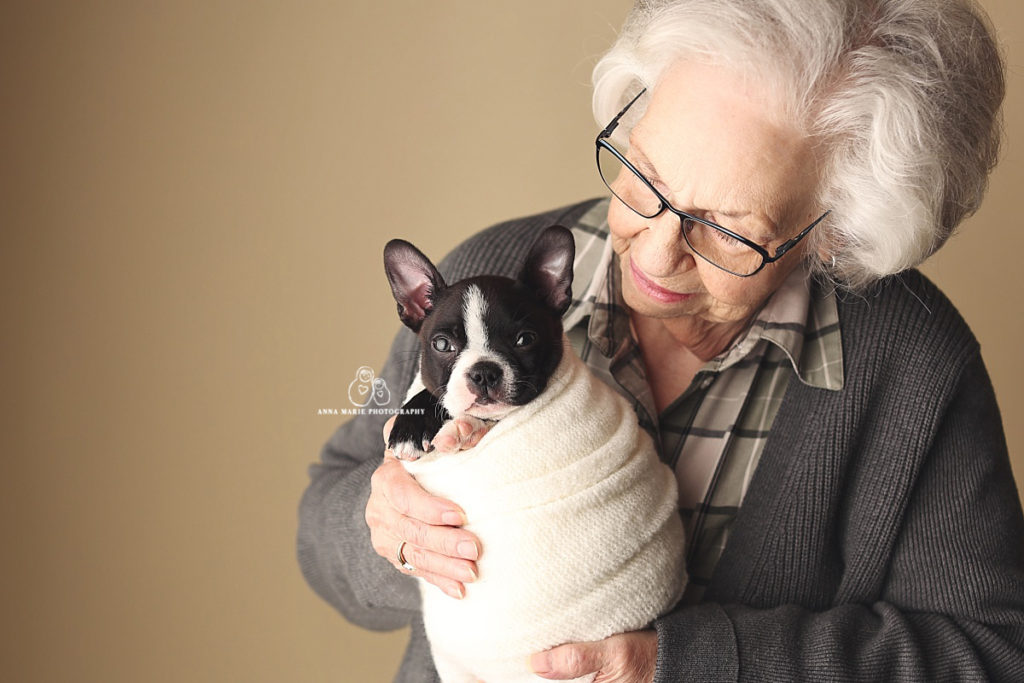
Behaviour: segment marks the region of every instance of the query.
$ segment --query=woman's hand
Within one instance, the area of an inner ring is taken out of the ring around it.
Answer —
[[[365,520],[371,531],[371,540],[374,550],[404,573],[421,577],[456,599],[465,596],[465,583],[474,581],[477,576],[476,561],[480,553],[479,541],[473,534],[460,528],[466,522],[464,512],[454,503],[428,494],[393,456],[387,454],[371,478],[371,493],[366,507]],[[398,548],[405,541],[401,554],[414,569],[410,572],[398,563]],[[385,444],[393,422],[393,417],[384,427]]]
[[[617,682],[630,683],[649,683],[653,681],[657,656],[657,636],[655,631],[647,630],[615,635],[599,642],[567,644],[531,656],[531,666],[536,674],[542,677],[555,680],[573,679],[597,672],[595,683]]]

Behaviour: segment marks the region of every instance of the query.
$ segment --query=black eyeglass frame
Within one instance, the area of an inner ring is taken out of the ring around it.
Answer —
[[[777,247],[774,257],[763,247],[746,237],[715,223],[675,208],[668,201],[637,168],[608,141],[618,126],[620,120],[630,108],[647,90],[643,89],[625,106],[599,134],[595,140],[598,170],[603,182],[617,199],[632,211],[645,218],[655,218],[667,210],[679,217],[683,228],[682,235],[694,253],[712,265],[737,277],[749,277],[758,273],[768,264],[776,262],[808,235],[812,229],[831,213],[831,209],[826,211],[798,234]],[[685,226],[685,220],[690,220],[717,230],[751,248],[761,256],[762,262],[753,272],[743,274],[735,272],[707,258],[690,243]],[[611,153],[642,182],[656,196],[660,203],[660,209],[649,215],[640,212],[619,196],[601,171],[600,154],[602,147]]]

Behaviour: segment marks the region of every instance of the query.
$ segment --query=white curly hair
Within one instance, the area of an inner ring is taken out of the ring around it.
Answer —
[[[824,260],[809,256],[811,268],[826,273],[850,289],[859,289],[883,277],[916,266],[942,246],[959,223],[977,209],[997,158],[1001,134],[1000,108],[1005,89],[1002,59],[984,12],[970,0],[638,0],[615,43],[594,68],[593,110],[598,125],[604,126],[640,88],[654,89],[665,69],[679,59],[695,59],[730,67],[764,81],[781,99],[786,116],[818,146],[824,166],[816,201],[833,212],[811,235],[814,240],[808,254],[828,254]]]

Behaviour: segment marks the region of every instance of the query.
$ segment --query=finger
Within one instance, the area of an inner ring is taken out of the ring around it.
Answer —
[[[606,661],[605,650],[605,640],[594,643],[577,643],[564,645],[533,655],[530,661],[530,665],[534,673],[542,677],[554,680],[568,680],[601,671]]]
[[[599,642],[569,644],[535,655],[531,659],[531,665],[536,673],[543,677],[556,680],[572,679],[592,673],[598,674],[595,680],[604,683],[649,683],[654,680],[658,645],[656,632],[650,629],[612,636]]]
[[[402,547],[402,557],[412,570],[404,566],[398,558],[398,549],[404,541],[387,530],[371,531],[371,543],[375,551],[390,562],[395,568],[404,573],[424,578],[440,588],[449,595],[460,598],[465,594],[464,584],[476,581],[478,577],[478,569],[476,563],[470,560],[447,556],[407,542]]]
[[[385,458],[371,478],[371,491],[379,491],[393,508],[402,514],[433,525],[460,526],[466,524],[465,515],[461,508],[450,501],[428,494],[398,460]]]
[[[407,543],[403,549],[403,555],[407,562],[415,568],[416,575],[426,578],[440,587],[444,589],[447,585],[471,583],[478,579],[478,570],[475,562],[463,559],[450,557]],[[443,580],[445,585],[432,580],[429,576]]]
[[[453,599],[460,600],[464,598],[466,594],[466,589],[464,584],[453,580],[447,577],[426,573],[421,573],[417,570],[414,574],[435,586]]]
[[[429,495],[399,462],[386,458],[378,467],[371,479],[371,494],[366,506],[365,519],[371,533],[371,542],[376,552],[398,568],[397,550],[402,540],[407,543],[403,551],[404,558],[419,571],[412,572],[436,585],[450,595],[460,597],[466,593],[462,582],[475,580],[477,569],[474,561],[480,556],[480,543],[475,535],[459,526],[447,525],[445,521],[464,523],[464,513],[452,503]],[[415,518],[413,513],[428,517],[427,521]]]
[[[371,478],[371,494],[366,506],[365,520],[371,531],[371,538],[378,553],[389,559],[397,546],[393,541],[406,541],[414,546],[449,557],[474,561],[478,559],[481,551],[479,541],[471,532],[445,522],[464,523],[464,515],[454,503],[428,495],[399,462],[384,460]],[[459,575],[453,567],[453,575]],[[417,502],[422,497],[426,502]],[[442,506],[431,509],[431,505]]]
[[[478,559],[480,552],[479,543],[475,535],[461,528],[441,525],[431,525],[392,509],[384,513],[383,525],[396,537],[407,542],[416,548],[451,558],[460,558],[474,561]]]
[[[390,561],[393,566],[400,572],[409,576],[421,578],[436,586],[452,598],[459,599],[465,597],[465,587],[463,583],[448,575],[435,573],[429,569],[435,563],[427,558],[428,554],[414,552],[414,547],[387,534],[382,533],[379,539],[374,542],[374,547],[376,551]],[[464,575],[475,579],[475,564],[470,562],[471,568],[464,571]],[[405,565],[401,562],[399,555],[405,560]],[[402,547],[401,553],[397,550]]]
[[[394,415],[387,420],[384,425],[383,430],[383,439],[386,446],[389,440],[390,433],[393,427],[395,421],[398,415]]]

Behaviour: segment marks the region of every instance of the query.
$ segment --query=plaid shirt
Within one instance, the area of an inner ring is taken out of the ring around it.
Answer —
[[[771,296],[743,334],[723,353],[703,365],[684,392],[658,415],[621,293],[619,262],[611,247],[606,218],[608,201],[598,203],[572,227],[576,243],[574,299],[564,318],[566,333],[579,356],[603,380],[631,401],[641,426],[653,436],[662,459],[674,469],[679,486],[681,512],[687,532],[687,558],[690,580],[683,602],[690,604],[699,602],[725,546],[732,525],[755,470],[785,390],[793,375],[809,386],[838,391],[843,385],[842,349],[835,298],[798,269]]]

